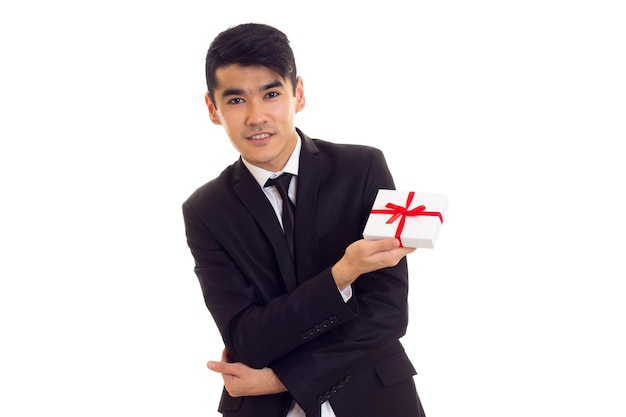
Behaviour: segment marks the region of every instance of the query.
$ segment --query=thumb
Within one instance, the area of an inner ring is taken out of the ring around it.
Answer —
[[[237,364],[233,363],[213,361],[207,361],[207,367],[208,369],[218,373],[235,375],[237,372]]]
[[[208,361],[207,364],[207,368],[211,370],[216,372],[220,372],[219,368],[220,366],[220,362],[214,361]]]

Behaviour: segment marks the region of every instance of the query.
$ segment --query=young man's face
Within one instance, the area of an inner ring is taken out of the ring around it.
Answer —
[[[298,78],[294,97],[292,83],[265,66],[242,66],[234,64],[229,66],[219,68],[216,72],[218,88],[214,91],[215,105],[206,97],[210,117],[213,123],[222,125],[234,146],[245,160],[259,167],[275,172],[281,170],[285,165],[295,146],[298,137],[295,128],[295,114],[304,108],[305,103],[302,80]]]

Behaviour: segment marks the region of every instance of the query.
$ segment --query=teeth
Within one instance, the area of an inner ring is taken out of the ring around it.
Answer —
[[[270,134],[264,133],[265,134],[254,135],[250,137],[250,139],[257,140],[264,139],[270,136]]]

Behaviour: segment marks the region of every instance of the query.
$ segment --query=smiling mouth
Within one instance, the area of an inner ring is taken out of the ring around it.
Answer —
[[[268,133],[260,133],[258,134],[252,135],[247,138],[250,140],[263,140],[268,138],[272,136],[272,134]]]

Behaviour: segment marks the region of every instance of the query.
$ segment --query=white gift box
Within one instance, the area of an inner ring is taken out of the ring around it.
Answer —
[[[379,190],[363,233],[364,239],[375,240],[391,237],[396,237],[400,239],[402,246],[413,248],[434,248],[443,222],[448,203],[448,199],[445,194],[435,193],[424,193],[409,191],[387,190]]]

